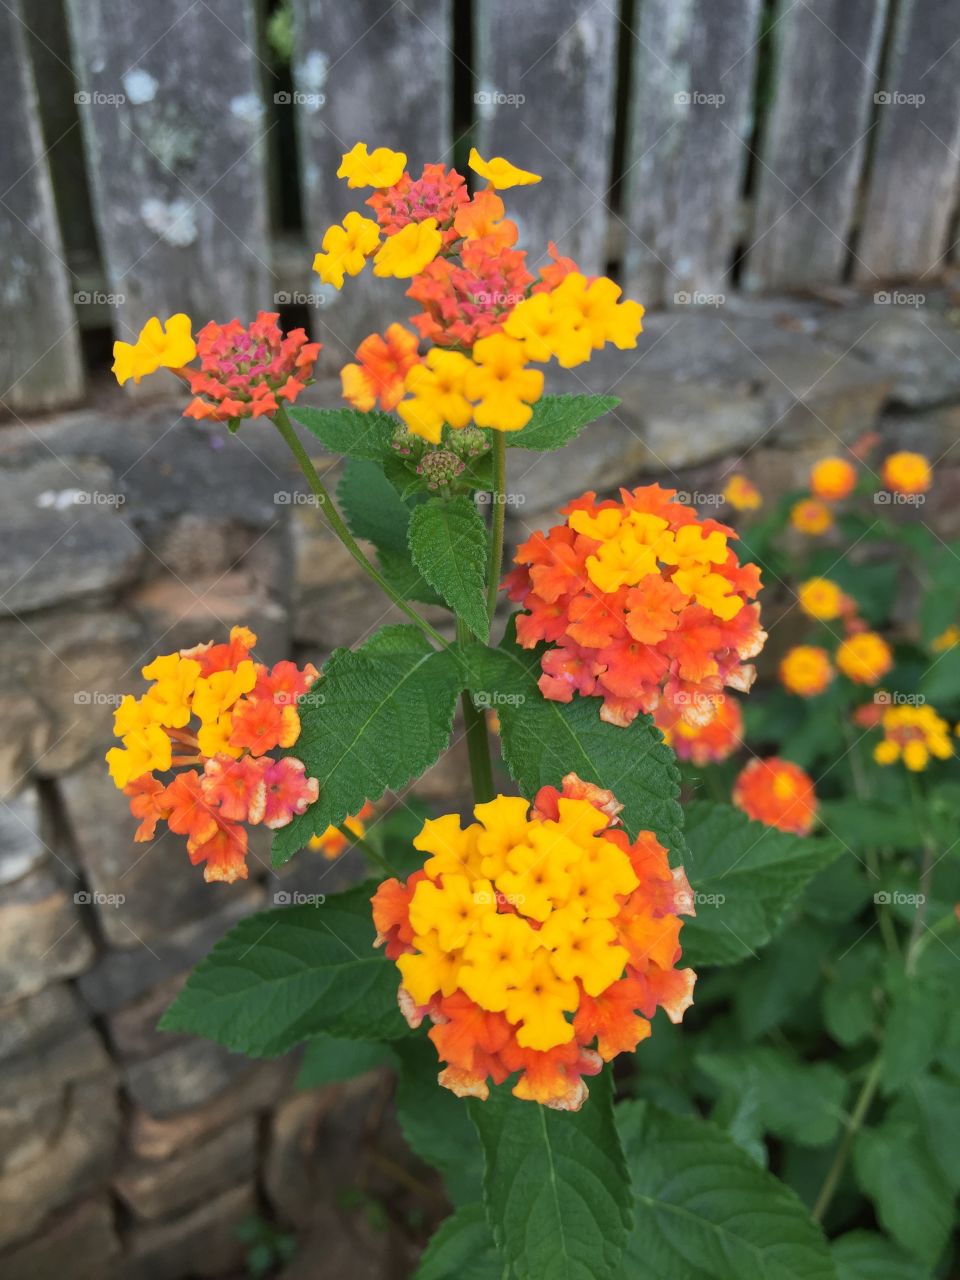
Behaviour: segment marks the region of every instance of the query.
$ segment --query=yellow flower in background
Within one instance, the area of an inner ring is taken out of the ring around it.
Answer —
[[[916,773],[927,768],[931,757],[943,760],[950,758],[954,753],[949,724],[929,706],[902,705],[886,708],[881,719],[884,737],[874,748],[874,758],[878,764],[885,766],[901,760],[907,769]]]
[[[894,492],[910,495],[925,493],[930,487],[932,482],[932,469],[926,457],[916,452],[900,451],[888,456],[883,465],[882,472],[883,483]]]
[[[344,154],[336,175],[341,179],[346,178],[350,188],[374,187],[379,188],[391,187],[400,180],[407,162],[407,155],[382,146],[369,153],[366,143],[358,142],[350,151]]]
[[[807,645],[800,645],[792,648],[786,653],[780,664],[779,672],[782,683],[787,690],[803,697],[813,697],[823,692],[830,684],[834,676],[834,671],[827,651],[819,646]]]
[[[343,285],[345,275],[356,276],[362,271],[369,256],[375,252],[380,242],[380,231],[378,223],[351,210],[346,215],[342,224],[334,224],[325,231],[322,243],[322,252],[318,252],[314,258],[313,269],[324,283],[331,285],[339,290]]]
[[[494,334],[477,341],[473,347],[471,368],[467,371],[464,386],[465,396],[478,402],[472,416],[477,425],[507,431],[519,430],[529,421],[532,414],[531,405],[542,395],[544,382],[543,372],[526,368],[527,357],[523,343],[502,334]]]
[[[434,347],[427,354],[423,362],[412,367],[405,376],[405,388],[411,394],[397,405],[397,412],[410,432],[435,444],[440,442],[444,423],[461,430],[472,422],[473,408],[464,393],[464,384],[468,372],[472,367],[471,360],[461,353]]]
[[[762,504],[762,496],[758,488],[742,473],[734,473],[729,478],[724,488],[723,493],[724,500],[737,511],[747,511],[759,509]]]
[[[845,459],[837,457],[827,457],[817,462],[810,471],[810,488],[814,497],[827,501],[838,501],[850,495],[856,485],[857,475],[855,467]]]
[[[805,581],[798,587],[798,600],[803,612],[815,620],[830,621],[839,617],[843,611],[845,603],[845,595],[836,583],[823,577],[815,577]]]
[[[475,147],[470,150],[468,161],[469,167],[481,177],[485,178],[494,188],[502,190],[520,185],[528,185],[538,183],[541,179],[540,175],[518,168],[502,157],[493,157],[488,161],[483,159]]]
[[[131,379],[138,384],[142,378],[162,368],[179,369],[191,362],[196,357],[197,349],[192,334],[192,321],[185,313],[176,313],[162,325],[158,317],[151,317],[141,330],[136,342],[132,344],[122,341],[116,341],[113,348],[114,360],[112,370],[121,386]]]
[[[843,641],[837,650],[836,665],[842,673],[857,684],[876,685],[893,666],[893,653],[886,641],[876,632],[864,631],[852,635]]]
[[[960,644],[960,627],[952,623],[939,635],[931,642],[930,647],[933,652],[944,652]]]
[[[829,508],[821,500],[810,498],[797,502],[790,511],[790,520],[793,527],[802,533],[813,536],[818,536],[828,531],[833,525],[833,517]]]
[[[376,254],[374,260],[374,274],[380,277],[392,277],[402,279],[409,279],[421,272],[437,256],[442,246],[442,238],[436,219],[431,217],[419,222],[410,222],[398,232],[386,239]]]

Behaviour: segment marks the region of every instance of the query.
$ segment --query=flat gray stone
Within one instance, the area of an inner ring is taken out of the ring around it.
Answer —
[[[22,793],[0,804],[0,886],[10,884],[40,864],[46,853],[40,830],[40,805],[36,787],[27,787]]]
[[[123,1274],[124,1280],[181,1280],[185,1276],[215,1276],[241,1269],[246,1246],[239,1239],[238,1228],[258,1211],[256,1185],[249,1181],[203,1203],[191,1213],[177,1217],[171,1221],[135,1227],[128,1237]]]
[[[853,311],[842,311],[823,325],[821,334],[832,346],[843,349],[855,342],[857,355],[892,379],[891,400],[914,410],[935,406],[960,395],[960,329],[949,320],[936,298],[917,306],[869,303]],[[909,296],[908,287],[882,296]]]
[[[129,1160],[113,1178],[114,1189],[129,1208],[141,1219],[154,1219],[177,1214],[206,1200],[236,1183],[237,1178],[252,1178],[256,1172],[258,1120],[253,1116],[237,1118],[202,1144],[164,1161]]]
[[[115,1228],[113,1209],[107,1198],[83,1201],[44,1225],[42,1233],[35,1239],[0,1256],[0,1273],[8,1280],[111,1280],[120,1275],[119,1268],[120,1243]]]
[[[198,1039],[189,1039],[152,1058],[130,1064],[125,1071],[126,1089],[135,1101],[154,1117],[163,1118],[200,1106],[208,1102],[251,1069],[249,1060],[240,1055],[231,1053],[212,1042]]]
[[[80,974],[93,961],[94,945],[84,926],[78,909],[71,896],[44,866],[0,890],[0,1004],[34,994],[56,979]]]

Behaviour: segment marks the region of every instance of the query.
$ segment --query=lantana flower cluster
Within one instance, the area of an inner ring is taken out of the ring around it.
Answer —
[[[430,1036],[444,1065],[438,1081],[459,1096],[488,1097],[490,1083],[500,1084],[515,1074],[514,1095],[559,1109],[578,1110],[588,1093],[584,1079],[650,1034],[649,1020],[660,1006],[677,1023],[691,1002],[695,975],[690,969],[679,970],[681,914],[693,914],[693,898],[683,870],[669,868],[667,852],[649,831],[632,842],[618,824],[616,797],[570,774],[559,789],[543,787],[531,808],[523,798],[500,796],[474,808],[475,821],[462,830],[458,814],[426,821],[413,846],[429,857],[405,883],[389,878],[372,899],[378,939],[401,971],[400,1007],[413,1028],[430,1018]]]
[[[416,334],[398,323],[365,339],[341,373],[344,397],[361,411],[396,409],[409,431],[436,445],[445,425],[459,431],[471,424],[509,432],[525,427],[544,388],[543,372],[528,366],[556,359],[567,368],[583,363],[608,342],[623,349],[635,347],[644,309],[635,301],[621,301],[621,289],[607,277],[588,277],[550,245],[551,261],[535,274],[527,267],[525,250],[516,248],[519,228],[506,216],[499,190],[540,182],[540,176],[518,168],[499,156],[486,161],[472,148],[468,165],[488,185],[470,196],[463,175],[440,164],[426,164],[418,178],[406,170],[406,154],[359,143],[345,155],[338,173],[352,188],[375,187],[366,202],[374,218],[352,211],[325,232],[314,266],[322,281],[338,289],[371,262],[374,275],[410,280],[406,294],[422,308],[410,318]],[[432,344],[421,358],[417,347],[420,338]]]
[[[883,731],[883,739],[874,746],[874,758],[879,765],[886,766],[901,762],[911,772],[923,772],[932,759],[948,760],[955,754],[949,723],[929,705],[902,704],[885,706],[878,722]]]
[[[716,714],[717,697],[726,687],[747,691],[756,675],[748,660],[759,653],[766,638],[754,599],[761,586],[757,565],[741,565],[731,544],[736,532],[711,518],[701,520],[693,507],[674,501],[676,491],[653,485],[620,491],[620,498],[600,501],[589,491],[560,510],[567,520],[533,536],[516,551],[517,568],[505,579],[509,595],[523,606],[517,621],[517,641],[527,649],[547,641],[539,687],[546,698],[569,703],[575,694],[602,698],[601,719],[626,726],[641,712],[653,712],[663,700],[688,724],[707,724]]]
[[[269,668],[251,657],[257,638],[247,627],[233,627],[228,643],[209,643],[158,657],[141,670],[150,687],[140,698],[126,695],[115,713],[115,733],[123,745],[109,749],[106,757],[113,782],[129,797],[131,812],[140,821],[135,840],[152,841],[162,820],[176,833],[187,837],[187,851],[194,866],[205,862],[205,880],[230,882],[247,877],[248,826],[284,827],[318,798],[318,781],[307,776],[303,763],[291,755],[276,756],[270,753],[294,746],[302,729],[296,704],[317,679],[317,669],[283,661]],[[156,775],[173,771],[172,779],[162,780]]]
[[[755,758],[748,762],[740,772],[735,782],[732,795],[733,803],[754,820],[783,831],[803,836],[809,834],[815,824],[818,806],[813,781],[804,769],[790,761],[773,756],[763,759]]]
[[[727,693],[714,696],[715,715],[707,724],[692,724],[682,718],[674,706],[662,701],[654,713],[654,721],[663,734],[665,742],[673,749],[679,760],[690,763],[699,768],[712,764],[722,763],[742,747],[744,726],[742,709],[739,700]]]

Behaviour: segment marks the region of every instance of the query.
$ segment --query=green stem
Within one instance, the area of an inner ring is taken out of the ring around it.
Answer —
[[[297,462],[331,529],[357,563],[403,613],[429,637],[444,649],[449,644],[387,581],[363,552],[337,511],[330,495],[319,476],[309,456],[291,424],[285,408],[281,405],[273,419],[275,425]]]
[[[922,832],[923,844],[923,854],[918,888],[923,900],[918,904],[911,928],[907,948],[906,972],[911,975],[914,971],[919,954],[918,945],[923,934],[927,907],[931,890],[935,851],[934,842],[927,831],[926,815],[923,804],[923,799],[917,779],[912,773],[907,776],[911,800],[918,831]]]
[[[504,547],[506,460],[506,449],[504,432],[493,430],[493,456],[494,484],[492,496],[492,515],[490,559],[487,589],[487,608],[489,627],[492,628],[497,603]]]
[[[460,697],[464,720],[471,780],[475,803],[485,803],[494,797],[494,790],[489,735],[484,711],[476,706],[469,690],[465,689]],[[457,623],[457,640],[461,647],[471,642],[470,631],[458,618]]]
[[[868,806],[871,797],[869,784],[863,769],[859,746],[859,740],[855,738],[850,722],[846,717],[842,717],[844,731],[848,744],[848,752],[855,795],[864,806]],[[892,956],[899,957],[901,953],[895,927],[885,904],[875,900],[875,910],[880,931],[885,947]],[[871,876],[876,884],[880,879],[880,866],[877,852],[872,846],[864,850],[867,866]]]
[[[384,856],[363,838],[354,833],[345,823],[336,824],[338,830],[347,840],[349,844],[358,847],[369,860],[382,871],[386,872],[389,877],[395,873]]]
[[[822,1186],[811,1214],[814,1221],[821,1222],[830,1204],[846,1165],[854,1141],[862,1125],[879,1085],[882,1069],[882,1057],[878,1054],[870,1067],[853,1109],[847,1121],[842,1139]]]

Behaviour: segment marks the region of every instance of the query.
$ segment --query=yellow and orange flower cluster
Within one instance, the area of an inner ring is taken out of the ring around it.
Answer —
[[[747,691],[756,674],[747,660],[759,653],[766,638],[754,599],[760,588],[759,568],[753,564],[741,565],[731,544],[736,532],[711,518],[700,521],[694,507],[673,500],[677,491],[653,485],[620,492],[620,500],[598,501],[591,491],[561,509],[566,521],[534,536],[517,550],[516,568],[505,580],[510,596],[526,610],[517,617],[517,641],[527,649],[545,641],[551,646],[543,655],[540,689],[547,698],[569,703],[575,694],[602,697],[601,719],[626,726],[641,712],[652,712],[663,700],[690,724],[707,724],[716,714],[717,696],[727,687]]]
[[[342,853],[349,842],[347,835],[337,826],[328,826],[322,833],[312,836],[307,845],[311,851],[319,852],[326,858],[332,861]],[[373,805],[368,801],[358,813],[347,817],[342,825],[355,837],[363,838],[366,828],[365,823],[376,812]]]
[[[763,499],[760,491],[743,473],[733,473],[729,478],[723,490],[723,498],[728,505],[738,512],[745,512],[757,510],[762,506]]]
[[[788,691],[806,698],[814,697],[825,691],[832,681],[835,675],[828,651],[817,645],[799,645],[791,648],[784,656],[780,664],[779,672],[782,683]]]
[[[318,780],[307,777],[303,763],[291,755],[275,758],[269,752],[294,746],[301,728],[297,704],[319,675],[311,664],[300,670],[291,662],[280,662],[271,669],[251,658],[257,637],[245,627],[233,627],[228,643],[208,644],[155,658],[141,673],[152,684],[142,697],[125,696],[115,714],[115,732],[124,745],[110,749],[106,757],[113,782],[129,797],[133,816],[140,820],[136,841],[153,840],[158,822],[165,821],[173,832],[187,836],[187,851],[194,865],[205,862],[205,880],[230,882],[247,877],[246,856],[248,840],[245,824],[280,828],[318,799]],[[154,776],[186,765],[167,783]]]
[[[926,493],[930,489],[932,482],[932,469],[925,455],[909,451],[899,451],[888,456],[884,462],[882,470],[882,479],[884,484],[895,493],[912,496]]]
[[[396,408],[409,431],[436,445],[445,425],[459,430],[471,423],[507,432],[523,428],[543,390],[543,373],[527,366],[555,359],[567,369],[584,362],[609,342],[623,349],[636,346],[644,309],[634,301],[621,301],[621,289],[608,278],[588,278],[550,245],[551,261],[535,275],[527,268],[525,251],[517,249],[518,226],[507,218],[498,190],[539,182],[539,177],[497,156],[487,161],[472,149],[469,167],[489,184],[471,196],[462,175],[439,164],[427,164],[418,179],[406,171],[406,155],[358,143],[344,158],[338,174],[354,186],[376,187],[367,201],[377,220],[352,212],[325,233],[313,266],[324,282],[341,289],[346,275],[358,275],[370,260],[375,274],[411,280],[406,294],[423,308],[411,320],[419,335],[433,345],[420,360],[413,335],[399,325],[366,338],[342,373],[343,396],[358,409]]]
[[[951,758],[954,753],[949,724],[932,707],[925,705],[907,705],[887,706],[879,719],[885,737],[874,747],[874,758],[878,764],[885,766],[901,761],[907,769],[913,772],[920,772],[926,769],[932,758],[943,760]]]
[[[836,655],[836,663],[839,670],[854,683],[876,686],[893,666],[893,654],[886,640],[878,633],[865,629],[857,629],[840,643]]]
[[[699,768],[724,762],[743,745],[743,717],[740,702],[729,694],[721,694],[714,697],[716,710],[712,720],[705,724],[691,724],[681,718],[675,708],[662,702],[654,712],[654,719],[663,734],[665,740],[681,761],[688,761]]]
[[[813,781],[804,770],[792,762],[776,757],[753,759],[742,770],[735,781],[732,798],[734,804],[754,820],[783,831],[803,836],[809,834],[816,820],[817,804]]]
[[[519,1073],[512,1093],[558,1109],[578,1110],[588,1093],[583,1077],[593,1075],[618,1054],[632,1051],[650,1032],[649,1020],[660,1006],[677,1023],[691,1002],[695,975],[690,969],[679,970],[681,914],[693,914],[693,897],[682,870],[669,868],[667,852],[648,831],[633,842],[617,824],[616,798],[570,774],[561,789],[543,788],[531,808],[523,798],[500,796],[473,809],[476,821],[462,830],[457,814],[427,821],[413,844],[428,859],[404,884],[393,878],[382,883],[372,901],[378,939],[401,971],[400,1005],[411,1027],[431,1018],[430,1036],[444,1065],[438,1081],[460,1096],[488,1097],[489,1087]]]

